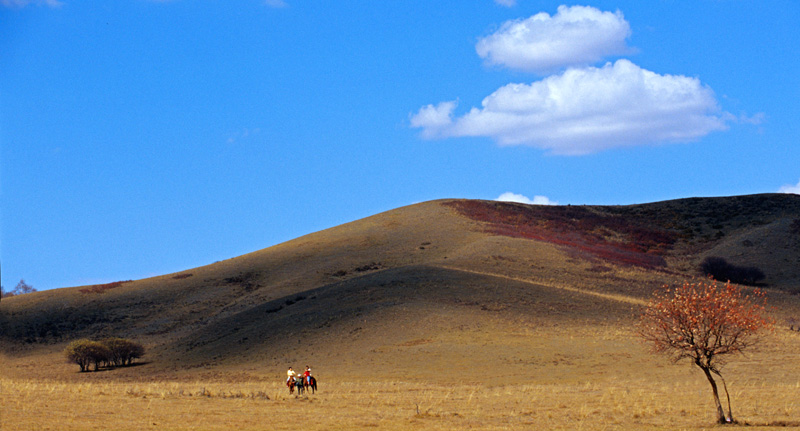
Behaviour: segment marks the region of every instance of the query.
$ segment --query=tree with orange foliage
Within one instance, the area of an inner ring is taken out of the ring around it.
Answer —
[[[712,388],[716,408],[717,422],[723,424],[734,423],[727,386],[720,372],[726,355],[742,352],[752,347],[758,340],[759,330],[773,327],[774,321],[766,315],[765,294],[757,289],[751,294],[744,294],[741,289],[727,282],[724,287],[719,287],[716,281],[711,280],[692,284],[685,281],[682,286],[671,288],[667,285],[663,291],[656,292],[641,316],[639,324],[639,333],[653,348],[655,352],[669,354],[676,362],[686,358],[703,371]],[[727,396],[728,412],[727,417],[720,401],[717,384],[713,375],[718,376],[722,382]]]

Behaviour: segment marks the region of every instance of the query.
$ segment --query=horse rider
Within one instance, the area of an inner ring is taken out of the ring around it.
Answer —
[[[309,366],[307,365],[305,370],[303,374],[303,377],[306,383],[306,384],[310,385],[311,383],[311,370]]]
[[[293,371],[292,367],[289,367],[287,371],[287,385],[288,385],[290,381],[293,381],[293,378],[297,376],[297,372]]]

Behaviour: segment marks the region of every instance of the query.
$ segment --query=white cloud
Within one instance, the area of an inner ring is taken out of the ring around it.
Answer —
[[[763,113],[757,113],[751,116],[746,114],[741,114],[737,117],[735,117],[731,120],[742,124],[759,125],[763,123],[766,119],[766,115]]]
[[[226,144],[233,144],[238,142],[260,134],[262,129],[256,128],[251,129],[245,128],[228,135],[230,136],[226,140]]]
[[[523,195],[510,192],[505,192],[499,196],[496,200],[506,202],[514,202],[532,205],[558,205],[558,203],[549,199],[545,196],[536,195],[533,199],[531,199]]]
[[[64,3],[58,0],[0,0],[0,5],[9,8],[22,8],[29,5],[44,6],[55,8],[61,7]]]
[[[412,127],[422,128],[422,136],[427,139],[466,136],[489,137],[502,145],[525,145],[547,150],[553,154],[572,155],[588,154],[612,148],[642,145],[664,142],[690,141],[727,127],[725,116],[720,110],[712,90],[695,78],[676,75],[661,75],[641,68],[627,60],[622,59],[599,68],[572,68],[559,75],[554,75],[530,84],[507,84],[484,99],[481,108],[473,108],[461,117],[453,118],[455,102],[446,102],[421,108],[411,119]]]
[[[422,107],[415,115],[411,116],[410,123],[411,127],[423,129],[422,134],[423,138],[429,139],[445,137],[439,133],[449,127],[452,122],[452,115],[454,110],[457,105],[458,101],[449,101],[440,103],[435,106],[431,104]]]
[[[614,12],[604,12],[592,7],[584,6],[567,7],[562,5],[553,17],[543,11],[527,19],[509,21],[501,25],[498,31],[479,40],[476,46],[477,54],[490,65],[503,65],[513,69],[539,73],[549,73],[564,67],[590,65],[598,62],[610,55],[620,55],[630,51],[625,41],[631,34],[630,26],[620,11]]]
[[[796,194],[800,195],[800,181],[795,185],[786,185],[782,186],[779,190],[779,193],[783,193]]]
[[[494,0],[495,3],[502,6],[508,7],[512,7],[516,5],[516,0]]]

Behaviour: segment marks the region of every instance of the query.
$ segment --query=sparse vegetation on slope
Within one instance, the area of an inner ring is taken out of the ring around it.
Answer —
[[[666,263],[662,256],[676,242],[676,235],[646,221],[623,217],[605,212],[602,208],[581,206],[535,206],[493,201],[454,201],[449,204],[462,214],[475,220],[486,223],[487,232],[500,235],[538,240],[565,246],[615,263],[628,264],[648,268],[663,267]]]

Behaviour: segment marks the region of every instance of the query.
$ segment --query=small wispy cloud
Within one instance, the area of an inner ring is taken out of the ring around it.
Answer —
[[[495,201],[509,202],[513,202],[526,204],[533,205],[558,205],[558,203],[549,199],[548,197],[544,196],[537,195],[532,199],[520,194],[516,194],[511,192],[505,192],[498,197]]]
[[[631,34],[630,26],[620,11],[613,13],[586,6],[560,6],[556,14],[552,16],[545,12],[541,12],[526,19],[507,21],[496,32],[479,40],[475,47],[478,55],[491,65],[500,65],[513,69],[543,74],[554,72],[564,67],[584,66],[597,63],[607,56],[625,54],[632,50],[627,47],[626,40]]]
[[[231,133],[226,140],[226,143],[230,145],[234,144],[238,142],[260,134],[262,130],[259,128],[245,128],[238,131]]]
[[[495,3],[502,6],[507,7],[512,7],[516,5],[517,1],[515,0],[494,0]]]
[[[766,115],[763,113],[757,113],[753,115],[741,114],[738,117],[731,114],[730,117],[730,121],[741,124],[760,125],[766,121]]]
[[[63,1],[55,0],[0,0],[0,5],[7,8],[18,9],[23,8],[29,5],[43,6],[48,7],[54,8],[58,8],[64,5]]]
[[[288,4],[283,0],[264,0],[264,4],[270,7],[275,8],[283,8],[288,6]]]
[[[794,185],[785,185],[781,187],[780,188],[778,192],[781,193],[796,194],[800,195],[800,181],[798,181],[798,183]]]

